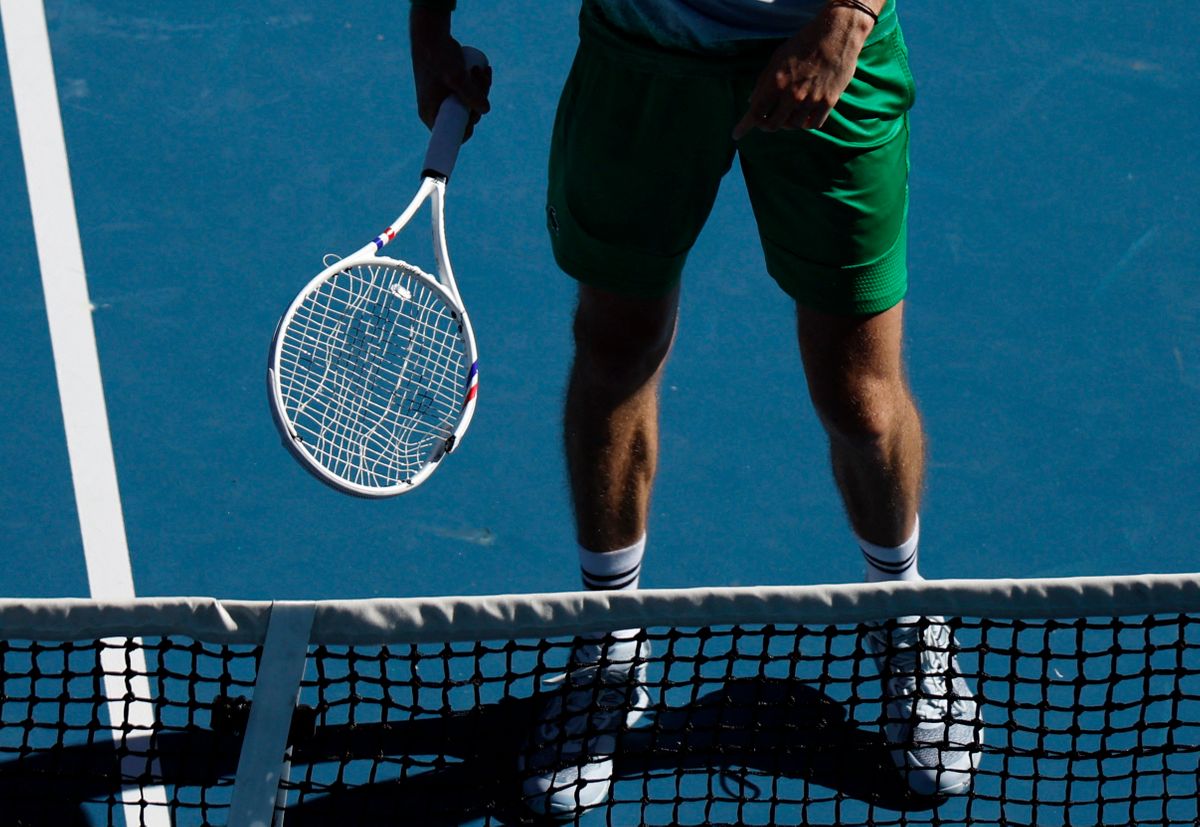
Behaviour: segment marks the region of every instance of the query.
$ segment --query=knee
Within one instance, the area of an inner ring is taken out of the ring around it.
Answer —
[[[592,385],[616,391],[622,391],[640,386],[653,377],[664,363],[672,345],[675,327],[674,305],[639,305],[626,302],[592,302],[581,300],[573,326],[576,370],[584,374]]]
[[[902,426],[903,421],[913,410],[904,385],[876,378],[855,377],[826,388],[811,388],[814,407],[831,441],[844,448],[858,452],[883,453]]]

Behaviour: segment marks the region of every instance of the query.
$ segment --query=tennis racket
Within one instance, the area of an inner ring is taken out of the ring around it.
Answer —
[[[339,491],[366,497],[385,497],[404,493],[418,487],[460,443],[474,413],[478,382],[475,338],[452,272],[444,230],[445,186],[458,156],[470,114],[464,103],[453,95],[444,102],[436,118],[417,194],[396,220],[373,241],[346,258],[332,262],[298,294],[279,321],[270,349],[268,373],[269,396],[273,417],[285,445],[307,470]],[[401,232],[427,200],[430,205],[436,277],[409,263],[381,255],[383,248]],[[473,49],[463,49],[468,66],[487,66],[485,55]]]

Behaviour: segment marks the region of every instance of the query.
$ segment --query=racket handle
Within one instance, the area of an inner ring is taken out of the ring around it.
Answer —
[[[457,95],[451,95],[442,103],[435,121],[422,172],[423,177],[438,177],[444,180],[448,179],[454,167],[466,130],[470,114],[470,110]],[[462,50],[467,72],[476,67],[485,67],[489,64],[486,57],[480,50],[465,46]]]

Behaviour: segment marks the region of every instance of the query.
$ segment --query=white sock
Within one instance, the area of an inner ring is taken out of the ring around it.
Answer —
[[[918,547],[920,523],[918,516],[915,520],[912,534],[904,543],[896,547],[887,547],[875,545],[856,536],[861,551],[866,561],[866,582],[877,582],[898,580],[910,581],[923,579],[918,571]]]
[[[633,590],[638,587],[646,540],[645,534],[629,547],[603,552],[594,552],[579,545],[578,549],[582,583],[586,589],[597,591],[618,591]],[[640,629],[619,629],[608,634],[619,641],[632,639],[639,634]]]
[[[636,589],[639,583],[641,566],[647,537],[644,535],[629,547],[603,552],[594,552],[580,546],[578,550],[582,581],[585,588],[589,590],[606,591]]]

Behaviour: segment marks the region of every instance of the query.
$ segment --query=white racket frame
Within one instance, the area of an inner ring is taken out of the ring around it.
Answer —
[[[268,371],[269,396],[275,421],[290,452],[316,477],[342,492],[378,499],[412,491],[432,474],[444,456],[455,450],[469,426],[475,410],[478,380],[476,340],[454,277],[446,241],[444,209],[446,183],[456,161],[470,113],[460,99],[451,95],[444,103],[437,116],[425,160],[422,182],[411,202],[389,227],[375,239],[348,257],[332,263],[308,283],[292,302],[278,323],[270,351]],[[288,416],[280,382],[283,333],[307,298],[328,280],[347,270],[374,266],[397,267],[410,272],[440,298],[458,317],[461,324],[468,374],[463,392],[463,408],[456,427],[414,476],[388,486],[365,485],[332,472],[310,451]],[[408,263],[378,254],[411,220],[427,199],[430,203],[433,247],[436,261],[437,279]],[[476,50],[466,48],[463,54],[469,66],[487,66],[486,56]]]

